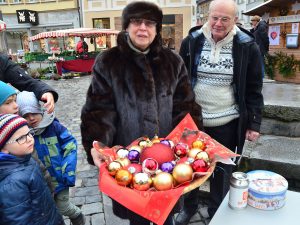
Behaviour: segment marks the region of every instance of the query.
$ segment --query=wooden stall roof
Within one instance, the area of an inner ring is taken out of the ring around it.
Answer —
[[[262,16],[265,12],[269,12],[273,9],[283,8],[282,7],[287,5],[287,2],[290,0],[269,0],[265,2],[243,13],[245,15],[254,16],[252,15],[257,15]]]

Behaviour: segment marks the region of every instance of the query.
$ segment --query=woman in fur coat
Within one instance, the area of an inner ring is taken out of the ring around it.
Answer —
[[[126,146],[136,139],[142,136],[154,137],[156,135],[163,137],[167,136],[186,114],[190,113],[199,128],[202,129],[201,107],[195,103],[195,99],[184,63],[179,55],[167,48],[162,47],[162,39],[160,33],[162,26],[162,11],[157,5],[147,2],[140,1],[129,4],[124,8],[122,16],[122,30],[117,36],[117,46],[102,53],[97,57],[93,69],[93,76],[81,114],[81,126],[82,142],[87,154],[89,163],[94,164],[99,167],[102,162],[96,150],[92,148],[92,141],[97,140],[108,146],[120,145]],[[149,221],[130,212],[126,212],[122,207],[116,207],[114,203],[114,210],[119,209],[118,215],[131,220],[130,224],[149,225]],[[173,224],[167,220],[166,224]]]

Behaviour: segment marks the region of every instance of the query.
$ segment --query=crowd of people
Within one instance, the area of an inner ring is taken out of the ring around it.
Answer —
[[[198,127],[220,143],[234,152],[241,154],[245,140],[255,141],[259,136],[263,104],[262,88],[263,58],[267,51],[266,40],[260,36],[266,30],[264,22],[253,17],[253,31],[249,31],[237,25],[237,6],[234,1],[213,0],[210,4],[208,21],[202,25],[191,28],[188,35],[182,42],[179,54],[163,45],[161,34],[163,14],[161,8],[150,2],[139,1],[128,4],[122,12],[122,30],[117,37],[117,45],[98,55],[93,66],[92,78],[81,113],[81,127],[82,142],[89,163],[100,167],[103,162],[99,152],[93,148],[93,141],[97,140],[107,146],[121,145],[126,146],[141,136],[164,137],[189,113]],[[57,225],[64,224],[63,215],[69,217],[73,225],[85,224],[85,218],[80,209],[69,201],[69,187],[75,186],[77,155],[77,141],[68,130],[55,118],[54,109],[58,96],[57,92],[45,83],[34,79],[2,53],[0,59],[0,202],[0,217],[4,224],[42,224]],[[210,179],[210,199],[208,207],[200,210],[203,217],[212,218],[229,189],[229,179],[236,166],[217,163],[214,174]],[[196,189],[183,196],[165,222],[165,225],[180,225],[187,224],[198,209],[198,190]],[[131,225],[151,224],[148,220],[113,201],[113,211],[119,217],[129,219]]]

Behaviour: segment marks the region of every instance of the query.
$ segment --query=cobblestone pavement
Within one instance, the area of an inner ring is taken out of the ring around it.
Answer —
[[[113,215],[111,207],[111,200],[105,195],[98,191],[98,169],[94,166],[92,166],[87,163],[86,156],[81,143],[80,126],[80,115],[81,109],[85,101],[86,92],[91,80],[91,75],[78,78],[55,81],[52,80],[44,81],[54,88],[59,94],[59,99],[56,105],[55,112],[56,110],[56,116],[60,121],[63,124],[69,129],[78,142],[78,152],[77,173],[76,186],[70,189],[70,197],[72,202],[80,207],[86,218],[86,225],[127,225],[129,224],[128,220],[123,220]],[[192,219],[190,224],[196,225],[204,225],[209,222],[202,220],[200,215],[198,212]],[[70,221],[66,219],[66,225],[70,225]]]

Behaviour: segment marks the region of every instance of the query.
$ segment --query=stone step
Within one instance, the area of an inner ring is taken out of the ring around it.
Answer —
[[[300,122],[298,121],[294,121],[290,122],[286,121],[282,121],[277,119],[265,118],[263,118],[262,121],[260,133],[261,131],[261,134],[270,135],[282,136],[291,137],[300,137]],[[299,114],[300,116],[300,111]]]
[[[290,188],[296,190],[300,191],[300,137],[286,137],[282,136],[262,135],[257,142],[250,142],[246,141],[243,152],[243,158],[241,162],[239,170],[247,171],[260,169],[273,171],[285,177],[289,182]]]

